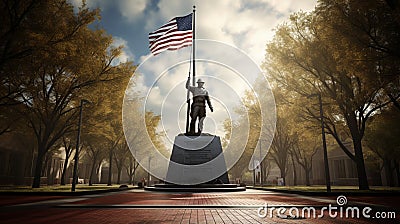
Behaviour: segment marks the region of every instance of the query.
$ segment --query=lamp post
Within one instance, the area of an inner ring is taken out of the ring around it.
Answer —
[[[82,112],[83,104],[85,103],[89,103],[89,101],[82,99],[80,102],[79,120],[78,127],[78,131],[76,145],[76,150],[74,158],[74,165],[73,176],[71,192],[75,192],[76,186],[76,184],[78,180],[77,171],[78,173],[78,167],[79,153],[80,137],[82,118]]]
[[[317,93],[319,94],[313,94],[307,97],[310,98],[316,96],[317,96],[319,101],[319,105],[321,124],[321,129],[323,146],[324,162],[325,174],[326,182],[326,186],[327,192],[331,192],[330,176],[328,160],[327,150],[325,133],[324,126],[324,117],[323,113],[322,102],[321,93]]]
[[[151,165],[151,161],[152,157],[150,156],[149,155],[148,162],[149,166],[148,175],[148,179],[147,177],[148,181],[147,187],[148,186],[150,186],[150,179]]]
[[[256,180],[256,173],[255,175],[256,169],[256,164],[254,158],[253,161],[253,188],[255,186]]]
[[[259,139],[259,159],[260,163],[259,161],[260,173],[260,183],[261,187],[263,186],[262,173],[263,175],[262,162],[262,158],[261,147],[262,141],[263,140]]]

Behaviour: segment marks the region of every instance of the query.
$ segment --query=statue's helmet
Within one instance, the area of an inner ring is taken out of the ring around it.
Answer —
[[[204,83],[204,82],[200,77],[197,81],[197,83]]]

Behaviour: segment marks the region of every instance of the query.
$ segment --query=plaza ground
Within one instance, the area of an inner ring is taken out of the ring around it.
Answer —
[[[368,206],[372,208],[371,214],[377,211],[384,212],[395,212],[396,218],[377,219],[372,217],[368,219],[364,218],[358,219],[341,217],[331,218],[325,210],[323,218],[301,217],[292,218],[278,216],[276,210],[264,217],[259,217],[258,209],[268,204],[268,209],[282,207],[288,209],[292,208],[315,207],[318,215],[322,208],[330,205],[337,206],[336,196],[308,196],[250,189],[243,192],[222,192],[200,193],[178,192],[171,193],[159,192],[150,192],[139,189],[132,189],[124,191],[77,196],[49,196],[8,195],[4,194],[0,196],[0,217],[1,223],[94,223],[98,224],[107,223],[231,223],[370,223],[374,222],[389,223],[400,223],[400,196],[355,196],[347,195],[347,205],[362,208]]]

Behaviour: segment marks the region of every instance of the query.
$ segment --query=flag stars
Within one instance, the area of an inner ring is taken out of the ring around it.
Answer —
[[[178,26],[178,30],[180,31],[191,30],[192,28],[192,14],[189,14],[189,15],[182,17],[176,17],[177,24]]]

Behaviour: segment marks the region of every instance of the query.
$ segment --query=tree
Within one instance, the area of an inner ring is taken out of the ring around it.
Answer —
[[[242,98],[243,106],[236,108],[236,112],[240,117],[237,121],[229,120],[225,120],[224,124],[225,132],[225,140],[222,142],[227,142],[227,137],[231,138],[230,139],[228,145],[229,145],[229,149],[238,153],[243,153],[239,159],[235,165],[228,172],[234,177],[242,179],[242,175],[247,169],[250,163],[254,163],[251,161],[252,155],[256,149],[257,143],[259,139],[261,126],[261,112],[260,105],[257,100],[254,94],[247,90]],[[230,130],[249,130],[248,136],[242,133],[234,138]],[[246,142],[245,149],[236,146],[241,146],[243,142]]]
[[[386,0],[387,4],[394,10],[398,8],[399,2],[398,0]]]
[[[129,183],[134,185],[137,169],[144,158],[149,157],[153,157],[154,155],[153,147],[156,147],[156,149],[165,154],[166,150],[159,138],[160,134],[156,130],[161,118],[160,116],[156,115],[152,112],[145,112],[146,116],[143,116],[140,111],[141,99],[135,98],[136,99],[131,99],[127,102],[125,102],[125,111],[124,117],[129,121],[124,121],[130,124],[125,126],[125,141],[121,142],[119,147],[125,147],[129,152],[125,159],[123,164],[129,177]],[[148,141],[148,137],[146,133],[147,130],[149,135],[151,142]],[[143,117],[145,120],[143,125]],[[121,161],[122,163],[122,156]]]
[[[71,157],[73,150],[73,143],[71,139],[65,136],[63,136],[62,139],[62,146],[64,150],[65,156],[64,165],[63,163],[63,168],[61,176],[61,185],[65,185],[66,172],[68,167],[69,162],[69,158]]]
[[[344,42],[349,42],[352,44],[346,44],[346,48],[351,49],[362,54],[361,58],[360,55],[354,55],[356,60],[352,60],[355,69],[359,67],[364,68],[363,63],[369,63],[376,67],[375,72],[362,74],[373,81],[375,85],[380,85],[384,86],[385,91],[381,92],[389,98],[395,107],[400,110],[399,98],[400,94],[399,82],[400,80],[400,18],[399,14],[398,1],[383,1],[379,0],[369,1],[357,1],[353,0],[347,1],[342,1],[321,0],[317,10],[319,16],[338,34],[343,38]]]
[[[5,0],[0,3],[0,19],[2,23],[0,30],[0,75],[1,79],[0,90],[0,107],[16,105],[21,103],[20,98],[26,88],[26,84],[35,81],[30,76],[30,72],[24,72],[20,68],[27,60],[30,61],[27,57],[32,57],[36,52],[51,51],[53,47],[71,41],[81,29],[87,26],[94,18],[98,16],[98,10],[89,11],[84,5],[76,16],[72,11],[73,7],[64,0],[49,1],[37,0]]]
[[[129,148],[126,142],[122,140],[121,144],[117,145],[117,146],[113,152],[114,156],[114,160],[116,165],[117,171],[117,184],[120,184],[122,170],[124,166],[124,165],[127,161],[127,157],[128,157],[130,153]]]
[[[121,133],[115,133],[116,135],[111,136],[111,140],[110,138],[108,144],[108,151],[109,159],[108,157],[109,168],[107,185],[110,186],[112,185],[112,176],[113,158],[115,154],[115,151],[118,146],[120,142],[123,137],[123,134]],[[121,166],[118,173],[120,176],[120,172]],[[122,133],[122,130],[121,131]]]
[[[224,119],[223,125],[225,134],[223,138],[222,139],[222,148],[224,149],[228,146],[230,138],[231,138],[232,126],[232,120],[228,119],[226,119],[225,121]]]
[[[378,59],[372,62],[366,56],[366,49],[357,44],[358,33],[352,32],[352,38],[331,26],[330,22],[337,21],[346,22],[340,13],[332,13],[331,9],[336,7],[329,7],[332,1],[324,1],[328,7],[318,7],[311,13],[297,13],[292,15],[289,22],[278,27],[275,38],[267,47],[267,61],[264,66],[275,80],[285,88],[304,98],[312,94],[320,93],[324,103],[328,103],[326,122],[327,133],[333,136],[343,151],[356,163],[360,189],[368,189],[369,187],[366,174],[362,146],[362,140],[364,136],[366,122],[374,112],[394,102],[386,93],[394,87],[393,79],[380,79],[382,71],[389,72],[396,64],[390,64],[386,61],[382,65]],[[347,127],[353,141],[354,154],[346,148],[340,138],[337,125]],[[315,111],[308,110],[309,114],[316,119],[320,119]],[[400,96],[398,93],[393,97],[397,100]],[[363,17],[357,17],[352,21],[356,21]],[[351,28],[346,31],[351,32]]]
[[[109,167],[108,180],[108,185],[112,185],[112,175],[113,161],[117,162],[118,175],[120,176],[122,168],[122,161],[120,156],[125,156],[124,135],[122,124],[122,109],[124,93],[135,67],[128,63],[120,64],[120,65],[112,80],[105,82],[101,82],[91,86],[85,90],[83,96],[91,102],[90,108],[88,108],[88,112],[90,115],[86,121],[87,131],[93,134],[100,135],[106,140]],[[123,46],[118,47],[120,48],[115,49],[117,52],[121,50]]]
[[[161,116],[151,111],[142,111],[143,98],[138,97],[138,95],[132,92],[125,96],[123,112],[125,140],[129,147],[132,157],[128,156],[125,166],[128,174],[134,182],[134,180],[139,162],[144,167],[149,165],[148,161],[152,158],[156,157],[156,149],[165,156],[167,153],[165,147],[160,138],[164,134],[157,131],[157,128],[161,120]],[[134,84],[132,81],[126,89],[133,90]],[[159,164],[155,163],[150,166],[155,167]]]
[[[224,148],[230,151],[228,155],[233,154],[242,155],[229,171],[229,174],[235,178],[239,178],[242,179],[243,175],[248,175],[247,170],[253,167],[254,160],[264,160],[268,154],[269,146],[274,136],[275,122],[275,117],[276,113],[275,108],[275,101],[271,93],[271,91],[263,75],[261,73],[254,82],[252,90],[247,90],[242,98],[242,105],[236,108],[235,109],[235,113],[240,117],[236,120],[226,119],[223,124],[224,126],[225,135],[222,141]],[[266,180],[266,174],[269,172],[270,164],[266,165],[261,163],[262,174],[261,179]]]
[[[76,15],[71,5],[61,1],[40,4],[43,12],[35,18],[38,23],[31,26],[42,26],[45,32],[38,34],[33,33],[27,36],[36,36],[30,40],[34,42],[38,39],[50,40],[52,36],[63,35],[73,29],[77,29],[66,40],[38,49],[19,61],[19,65],[15,70],[8,69],[15,75],[24,75],[23,92],[17,96],[23,105],[17,108],[22,117],[27,120],[28,126],[35,134],[37,147],[36,165],[32,187],[39,187],[43,161],[48,151],[62,136],[75,128],[79,101],[79,93],[89,86],[101,82],[112,80],[116,74],[128,72],[131,67],[127,64],[114,66],[113,61],[120,53],[121,48],[111,49],[112,38],[108,36],[101,30],[92,30],[87,27],[97,16],[98,11],[91,11],[83,7]],[[77,21],[81,22],[85,25],[76,25]]]
[[[301,133],[294,145],[291,152],[292,156],[296,159],[297,163],[301,165],[305,172],[306,184],[308,186],[310,186],[310,175],[312,171],[312,166],[313,158],[317,151],[321,146],[320,141],[320,137],[316,132],[312,132],[306,129],[305,129],[303,133]]]
[[[270,158],[270,157],[268,153],[262,162],[262,167],[261,165],[262,172],[263,176],[262,174],[263,181],[262,181],[263,183],[267,183],[267,180],[271,170],[272,166],[271,162],[269,158]]]
[[[89,11],[84,5],[78,15],[68,14],[64,15],[70,19],[75,19],[67,29],[61,29],[56,32],[53,29],[59,25],[65,19],[53,12],[62,11],[66,9],[72,10],[72,6],[64,0],[51,1],[35,0],[4,0],[0,4],[2,26],[0,30],[0,39],[1,47],[0,66],[1,70],[8,63],[22,59],[30,55],[35,51],[39,51],[51,46],[71,39],[79,29],[86,26],[98,12],[97,10],[93,11]],[[51,24],[55,27],[46,26]],[[7,75],[3,73],[1,75]]]
[[[135,179],[137,168],[139,167],[139,163],[137,161],[133,156],[132,154],[128,154],[128,155],[124,164],[124,166],[129,177],[129,184],[135,185]]]
[[[276,130],[275,134],[270,150],[269,154],[280,169],[280,177],[284,179],[284,183],[286,184],[287,162],[288,161],[291,149],[293,147],[294,141],[293,135],[290,132],[290,128],[288,123],[288,119],[278,112],[278,117],[276,125]]]
[[[366,130],[365,142],[368,147],[382,160],[383,166],[385,173],[386,179],[389,186],[394,186],[393,174],[393,170],[396,170],[397,179],[397,183],[400,183],[399,161],[400,151],[400,141],[398,137],[400,134],[400,121],[398,113],[395,108],[391,108],[391,110],[386,111],[382,111],[382,112],[373,116],[371,120],[368,124]]]
[[[106,154],[105,141],[103,137],[104,136],[93,134],[86,134],[82,136],[84,140],[83,140],[85,147],[82,147],[82,148],[87,156],[91,165],[89,179],[89,186],[92,186],[94,182],[95,182],[99,181],[94,181],[95,175],[98,171],[104,159]]]
[[[48,152],[47,152],[42,165],[42,171],[41,176],[45,176],[46,178],[46,184],[48,185],[52,185],[54,184],[54,180],[53,175],[52,175],[54,171],[53,166],[53,156],[59,154],[60,150],[60,148],[58,144],[55,144],[50,148]]]
[[[252,155],[256,147],[256,140],[251,141],[247,139],[245,135],[241,135],[243,136],[237,136],[237,138],[230,138],[229,143],[229,150],[231,150],[235,152],[236,153],[242,153],[241,157],[239,159],[233,166],[229,171],[229,174],[234,178],[238,178],[242,179],[243,175],[248,169],[249,163],[252,163],[251,159],[251,155]],[[243,130],[245,125],[244,125],[242,120],[240,120],[236,122],[232,122],[232,129],[240,130],[241,129]],[[235,146],[239,145],[238,142],[247,142],[246,146],[245,146],[244,150]],[[225,130],[226,133],[231,128]]]

